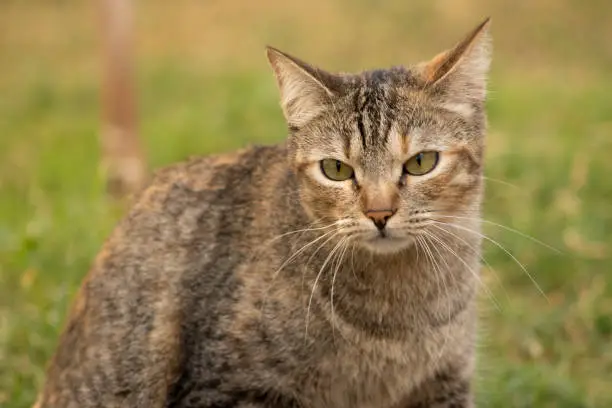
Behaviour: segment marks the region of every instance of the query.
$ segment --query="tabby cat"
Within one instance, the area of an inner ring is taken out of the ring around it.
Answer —
[[[480,251],[479,218],[483,189],[486,77],[490,61],[489,23],[487,19],[453,48],[410,68],[398,67],[352,74],[327,72],[271,47],[266,51],[278,84],[289,133],[286,143],[196,159],[160,170],[99,253],[76,298],[36,406],[47,408],[106,407],[366,408],[473,407],[472,380],[475,364],[476,299]]]

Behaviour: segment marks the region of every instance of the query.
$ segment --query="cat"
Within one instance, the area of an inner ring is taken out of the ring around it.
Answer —
[[[266,52],[276,79],[290,136],[284,143],[195,159],[159,170],[97,256],[76,297],[36,406],[40,408],[104,407],[235,408],[360,408],[473,407],[477,312],[476,308],[481,240],[479,216],[483,194],[483,166],[486,126],[486,81],[491,57],[490,24],[488,18],[454,47],[421,64],[355,73],[328,73],[269,46]]]

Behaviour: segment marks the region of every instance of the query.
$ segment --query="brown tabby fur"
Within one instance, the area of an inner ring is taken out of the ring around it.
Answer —
[[[488,21],[484,22],[455,48],[411,69],[397,68],[352,74],[330,74],[271,48],[267,52],[276,76],[290,133],[287,143],[192,160],[160,171],[102,249],[76,298],[37,404],[38,408],[115,407],[243,407],[365,408],[472,407],[471,379],[473,374],[480,237],[478,218],[481,203],[485,118],[485,78],[489,63]],[[439,165],[427,175],[413,176],[402,173],[403,163],[422,150],[441,151]],[[355,179],[331,182],[322,175],[318,161],[327,158],[339,159],[355,168]],[[393,211],[382,234],[365,215],[369,211]]]

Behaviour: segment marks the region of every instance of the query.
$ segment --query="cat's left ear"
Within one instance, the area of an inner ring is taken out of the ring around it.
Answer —
[[[490,18],[487,18],[473,30],[453,48],[439,54],[430,61],[420,65],[420,74],[426,88],[435,90],[437,94],[442,94],[449,104],[456,104],[457,110],[466,110],[475,103],[482,103],[486,95],[486,82],[491,60],[491,41],[489,32]]]
[[[312,66],[272,47],[267,47],[267,57],[274,71],[281,98],[281,106],[288,124],[290,128],[300,128],[328,107],[336,96],[341,85],[340,78],[321,69]]]

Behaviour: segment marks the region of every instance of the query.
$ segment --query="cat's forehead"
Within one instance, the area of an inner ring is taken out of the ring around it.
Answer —
[[[400,66],[381,69],[367,70],[362,72],[357,75],[361,80],[360,84],[367,87],[374,88],[380,87],[384,88],[389,86],[393,87],[404,86],[415,86],[418,82],[418,78],[411,69]]]
[[[364,167],[368,167],[380,162],[393,164],[396,160],[402,162],[420,151],[427,150],[443,151],[449,149],[450,142],[448,135],[431,127],[413,126],[403,126],[394,121],[390,126],[387,132],[377,140],[376,144],[363,144],[360,135],[357,133],[353,134],[349,156],[351,160],[358,163]]]
[[[388,143],[391,130],[401,108],[398,90],[400,83],[397,75],[387,69],[363,72],[359,77],[359,84],[354,91],[352,109],[354,118],[357,123],[358,136],[364,151],[380,149]]]
[[[407,154],[414,144],[439,142],[439,138],[433,130],[439,127],[439,118],[432,112],[432,108],[424,97],[419,97],[418,89],[409,71],[399,68],[398,69],[369,71],[361,74],[362,84],[356,88],[351,109],[353,118],[356,123],[352,137],[352,144],[356,144],[352,151],[371,159],[393,153]]]
[[[444,135],[439,132],[441,118],[432,111],[433,107],[424,95],[419,92],[419,86],[409,70],[401,68],[368,71],[346,78],[350,88],[343,98],[330,106],[326,114],[322,115],[310,130],[309,136],[318,135],[314,138],[308,137],[301,139],[314,158],[333,156],[366,167],[378,161],[387,163],[395,159],[406,159],[408,155],[427,147],[435,148],[446,143]]]

